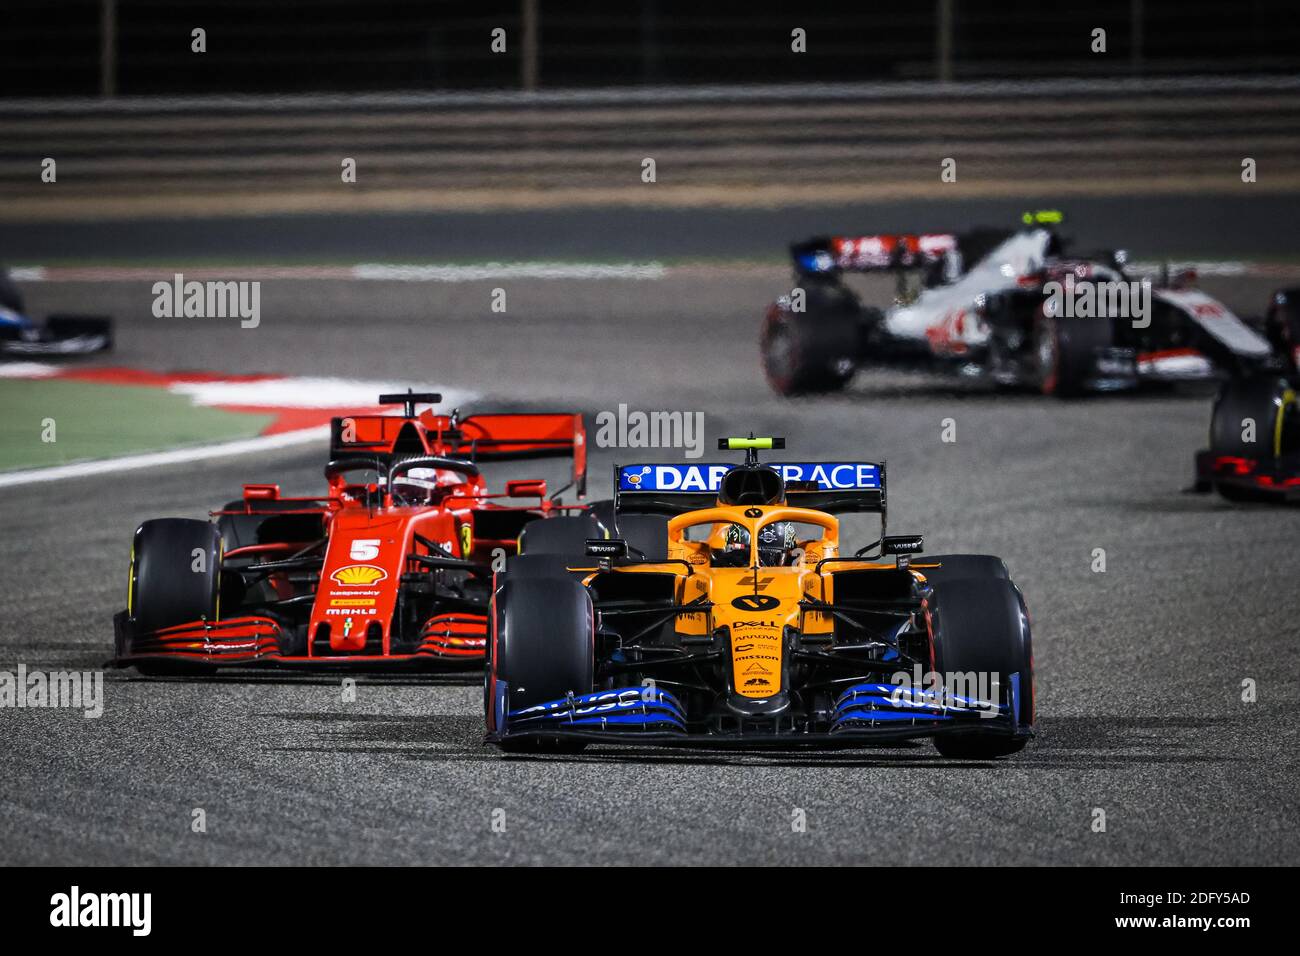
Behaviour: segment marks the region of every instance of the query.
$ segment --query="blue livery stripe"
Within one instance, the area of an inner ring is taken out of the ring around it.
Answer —
[[[730,463],[703,463],[699,464],[638,464],[619,467],[618,484],[620,492],[708,493],[717,491],[724,475],[737,465]],[[766,463],[778,472],[784,481],[813,482],[821,491],[875,491],[881,488],[879,464],[865,462],[833,462],[777,463]]]

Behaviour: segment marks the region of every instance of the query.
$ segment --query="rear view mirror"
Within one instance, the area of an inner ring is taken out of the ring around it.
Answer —
[[[510,497],[535,497],[544,498],[547,494],[547,484],[545,480],[537,479],[517,480],[507,481],[505,485],[505,494]]]
[[[903,536],[887,536],[883,539],[881,547],[881,555],[909,555],[923,553],[923,535],[905,535]]]
[[[586,555],[604,558],[625,558],[628,554],[628,545],[626,540],[614,538],[614,539],[597,538],[597,539],[586,539]]]

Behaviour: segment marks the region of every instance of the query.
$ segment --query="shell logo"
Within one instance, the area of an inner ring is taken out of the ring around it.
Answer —
[[[345,586],[366,586],[375,584],[387,578],[387,572],[380,568],[370,565],[351,565],[340,569],[332,573],[330,577],[335,583]]]

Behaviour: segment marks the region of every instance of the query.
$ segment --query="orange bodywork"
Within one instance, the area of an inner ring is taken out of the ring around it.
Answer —
[[[786,627],[798,629],[804,636],[833,633],[831,615],[799,606],[806,599],[833,604],[832,568],[894,568],[894,564],[840,559],[819,571],[818,564],[825,559],[839,559],[839,520],[822,511],[786,506],[721,506],[679,514],[668,522],[668,564],[640,564],[616,569],[616,573],[671,573],[676,575],[676,597],[679,604],[701,603],[711,605],[698,613],[684,612],[677,616],[676,629],[680,635],[699,638],[726,627],[730,636],[732,690],[741,697],[764,699],[782,690]],[[821,537],[798,541],[795,563],[782,566],[764,566],[759,563],[758,530],[774,522],[791,522],[821,530]],[[738,524],[749,532],[749,555],[745,567],[715,566],[714,554],[723,548],[727,527]]]

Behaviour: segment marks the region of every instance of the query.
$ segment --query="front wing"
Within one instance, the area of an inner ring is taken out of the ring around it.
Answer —
[[[43,325],[27,322],[13,336],[0,338],[0,354],[15,357],[65,356],[90,354],[110,350],[113,345],[113,328],[111,319],[94,317],[52,317]]]
[[[837,697],[831,718],[820,725],[796,721],[746,722],[689,721],[680,701],[668,691],[644,687],[630,687],[577,695],[517,710],[506,710],[508,687],[504,681],[496,682],[487,742],[496,743],[527,737],[684,746],[848,746],[977,732],[994,732],[1020,738],[1032,737],[1032,728],[1020,724],[1020,677],[1017,673],[1001,691],[997,703],[887,684],[864,682],[850,686]]]
[[[258,616],[237,617],[217,622],[197,621],[142,634],[135,629],[125,610],[114,617],[115,651],[112,666],[126,667],[143,662],[168,662],[189,667],[244,666],[370,667],[396,665],[455,667],[480,667],[485,660],[486,620],[482,615],[460,613],[439,615],[425,624],[414,649],[403,653],[384,653],[381,647],[355,653],[294,652],[286,631],[273,618]]]
[[[1204,492],[1226,489],[1239,492],[1242,496],[1279,501],[1300,501],[1300,455],[1286,455],[1278,458],[1258,460],[1217,454],[1207,449],[1196,453],[1195,464],[1196,472],[1194,490]]]

